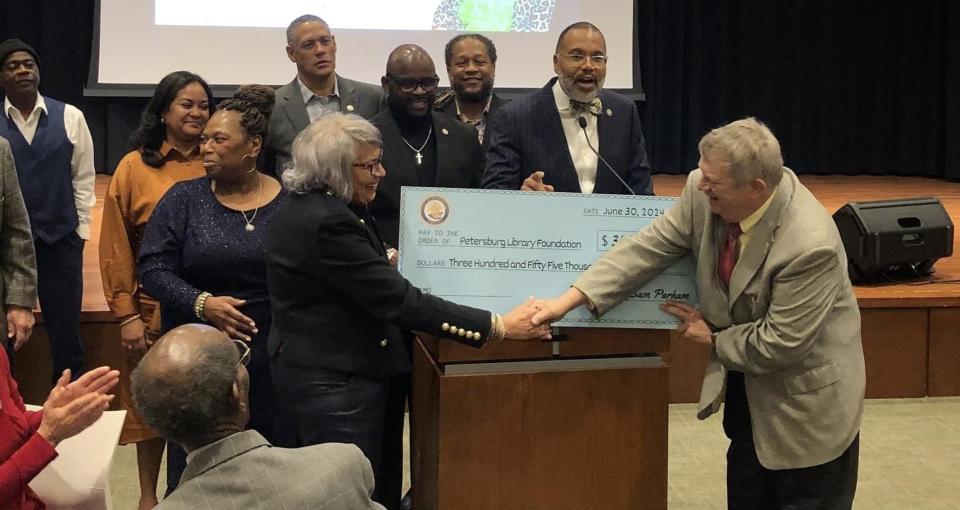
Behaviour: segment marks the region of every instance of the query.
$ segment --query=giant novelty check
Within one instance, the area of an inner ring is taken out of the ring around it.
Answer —
[[[635,233],[669,208],[677,199],[663,197],[566,193],[539,193],[515,191],[403,187],[401,194],[399,250],[400,256],[399,270],[408,280],[425,291],[455,302],[501,313],[505,313],[531,296],[552,297],[566,291],[577,277],[620,240]],[[696,303],[695,263],[689,255],[674,264],[598,320],[582,306],[554,325],[577,327],[610,327],[666,329],[675,327],[679,321],[659,310],[658,305],[669,298]]]

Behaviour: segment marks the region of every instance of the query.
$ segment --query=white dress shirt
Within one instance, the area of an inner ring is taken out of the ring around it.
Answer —
[[[90,234],[91,210],[96,201],[94,190],[95,182],[94,152],[92,138],[82,112],[73,106],[66,103],[64,113],[64,125],[67,136],[74,148],[71,160],[71,174],[74,199],[79,222],[76,232],[83,240],[89,240]],[[43,96],[38,94],[37,101],[31,113],[25,119],[17,108],[10,103],[9,98],[4,99],[4,112],[15,124],[28,144],[32,143],[42,113],[47,114],[47,109]]]
[[[584,136],[583,130],[578,123],[578,117],[582,115],[587,119],[586,133],[595,148],[599,148],[599,139],[597,129],[597,116],[587,113],[579,113],[570,108],[570,97],[563,91],[558,80],[552,88],[557,108],[572,160],[578,176],[582,193],[592,193],[596,183],[598,157],[590,148]]]

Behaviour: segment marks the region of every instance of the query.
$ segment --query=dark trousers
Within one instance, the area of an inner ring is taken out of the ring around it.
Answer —
[[[833,510],[848,510],[852,508],[857,483],[859,450],[859,434],[850,446],[836,459],[821,465],[801,469],[768,470],[760,464],[752,441],[732,441],[727,453],[727,490],[728,508],[734,510],[746,509]]]
[[[358,446],[371,463],[376,483],[373,499],[390,510],[399,509],[402,483],[402,446],[404,399],[409,387],[409,374],[392,378],[374,379],[357,375],[285,363],[281,353],[271,361],[271,369],[282,406],[293,423],[298,445],[303,446],[331,442],[349,443]]]
[[[57,381],[64,369],[71,368],[73,380],[79,377],[85,369],[85,360],[83,347],[79,335],[79,326],[83,289],[83,277],[82,273],[84,240],[74,232],[51,244],[38,239],[34,242],[37,262],[38,294],[44,325],[48,334],[53,364],[52,381]]]
[[[729,371],[727,381],[723,425],[726,434],[731,441],[727,454],[727,505],[730,510],[849,510],[852,506],[857,484],[859,451],[859,435],[838,458],[821,465],[798,469],[770,470],[760,465],[752,437],[752,422],[749,410],[743,374],[735,371]]]

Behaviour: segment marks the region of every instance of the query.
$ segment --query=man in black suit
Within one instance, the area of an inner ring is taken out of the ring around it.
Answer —
[[[402,186],[431,186],[461,188],[478,188],[483,168],[483,156],[475,129],[452,118],[432,111],[438,80],[433,60],[423,48],[415,45],[402,45],[391,52],[381,84],[386,94],[388,108],[370,120],[382,132],[384,153],[382,163],[387,173],[380,183],[376,198],[370,205],[371,213],[377,218],[384,241],[390,246],[397,246],[399,224],[400,190]]]
[[[556,76],[542,88],[506,104],[491,118],[486,135],[486,164],[482,188],[625,194],[654,194],[638,111],[632,101],[622,96],[603,89],[608,59],[604,37],[598,28],[588,22],[578,22],[566,28],[559,37],[553,60]],[[606,160],[613,172],[601,161]]]
[[[479,141],[483,143],[487,120],[505,101],[493,92],[497,56],[495,44],[488,38],[480,34],[461,34],[450,40],[445,47],[445,62],[451,89],[439,96],[434,103],[434,110],[452,116],[477,129]]]
[[[295,137],[309,124],[327,113],[333,112],[354,113],[368,119],[377,114],[382,108],[381,90],[374,85],[348,79],[336,74],[336,41],[327,23],[317,16],[308,14],[299,17],[291,22],[286,31],[287,40],[286,55],[297,67],[297,78],[277,90],[275,106],[272,112],[263,165],[265,171],[279,176],[282,171],[282,166],[290,160],[290,148]]]
[[[387,174],[381,179],[376,197],[369,205],[370,212],[376,218],[383,242],[390,246],[398,246],[400,197],[402,186],[430,186],[464,188],[478,188],[483,168],[483,156],[476,129],[452,117],[432,111],[439,79],[432,59],[424,49],[415,45],[401,45],[391,52],[381,84],[386,95],[388,108],[370,120],[381,132],[383,143],[382,164]],[[407,373],[394,378],[391,384],[391,399],[404,400],[409,392],[410,379]],[[404,342],[409,352],[411,336],[404,332]],[[390,262],[395,262],[395,250],[389,252]]]

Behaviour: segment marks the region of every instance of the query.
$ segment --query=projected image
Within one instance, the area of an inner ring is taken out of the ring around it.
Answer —
[[[271,0],[269,10],[256,3],[237,2],[233,0],[207,0],[199,3],[194,0],[155,0],[154,21],[157,25],[176,26],[206,26],[272,28],[283,28],[293,19],[304,13],[322,13],[322,17],[332,26],[340,30],[461,30],[495,32],[548,32],[557,0],[351,0]]]
[[[557,0],[443,0],[434,13],[433,28],[439,30],[474,31],[525,32],[548,32]]]
[[[377,85],[381,84],[388,55],[399,45],[412,43],[421,46],[433,57],[444,88],[448,83],[445,67],[445,45],[459,33],[482,33],[495,43],[498,55],[495,88],[506,93],[542,88],[555,74],[553,57],[560,32],[575,21],[590,21],[603,31],[609,58],[604,88],[640,91],[639,70],[636,66],[635,24],[638,0],[270,0],[263,2],[235,0],[98,0],[97,59],[91,59],[91,88],[115,95],[126,86],[151,95],[157,82],[172,70],[186,68],[203,76],[209,83],[227,90],[248,82],[279,86],[290,83],[298,69],[286,55],[286,30],[291,21],[307,13],[326,20],[337,41],[335,72],[342,77]]]

